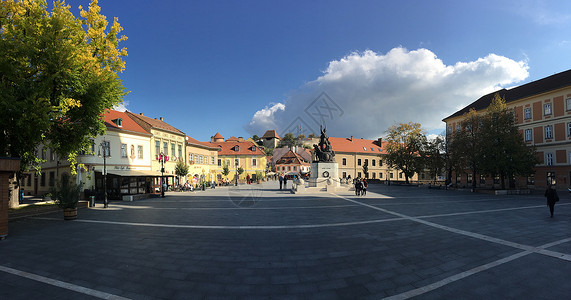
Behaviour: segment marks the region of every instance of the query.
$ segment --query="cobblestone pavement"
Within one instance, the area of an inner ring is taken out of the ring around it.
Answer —
[[[403,299],[415,297],[421,299],[568,299],[571,289],[568,276],[571,272],[571,200],[564,194],[556,207],[554,218],[550,218],[544,198],[538,195],[500,196],[412,187],[371,185],[367,196],[358,197],[351,193],[296,195],[278,190],[275,181],[259,185],[228,187],[196,192],[168,193],[166,198],[155,198],[131,202],[112,202],[107,210],[100,203],[94,208],[80,209],[76,221],[64,221],[60,212],[9,222],[9,237],[0,242],[0,299],[123,299],[380,299],[384,298]]]

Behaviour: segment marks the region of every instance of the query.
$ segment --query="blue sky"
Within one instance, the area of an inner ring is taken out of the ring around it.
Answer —
[[[444,128],[443,118],[487,93],[499,88],[516,86],[571,68],[571,1],[229,1],[132,1],[100,0],[101,12],[110,19],[117,17],[129,39],[122,44],[128,49],[125,72],[121,74],[125,87],[132,92],[124,98],[127,110],[153,117],[164,117],[165,121],[197,139],[205,141],[219,131],[224,137],[262,135],[266,129],[276,129],[280,135],[302,124],[302,133],[319,130],[319,123],[326,123],[330,136],[380,137],[391,124],[412,121],[420,122],[429,133],[437,133]],[[337,109],[327,117],[317,118],[310,112],[321,102]],[[67,1],[72,7],[87,6],[88,1]]]

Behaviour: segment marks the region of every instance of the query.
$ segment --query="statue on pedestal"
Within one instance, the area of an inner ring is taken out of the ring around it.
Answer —
[[[326,132],[326,128],[322,128],[320,125],[320,129],[321,133],[319,145],[313,144],[316,156],[316,161],[319,162],[332,162],[336,161],[334,159],[335,153],[332,148],[327,136]]]

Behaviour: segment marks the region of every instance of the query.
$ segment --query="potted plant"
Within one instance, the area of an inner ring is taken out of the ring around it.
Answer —
[[[55,188],[51,188],[51,193],[55,202],[59,207],[63,209],[64,213],[64,220],[73,220],[77,218],[77,207],[79,200],[82,184],[78,185],[70,181],[70,177],[67,173],[62,175],[62,180],[57,182]]]

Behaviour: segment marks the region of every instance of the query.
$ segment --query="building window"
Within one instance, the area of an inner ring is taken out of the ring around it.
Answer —
[[[452,126],[451,125],[447,127],[447,133],[451,134],[452,132]]]
[[[218,166],[222,166],[222,160],[220,159],[218,159],[217,164]]]
[[[252,160],[252,166],[255,166],[253,167],[257,166],[257,160],[258,159],[254,158]]]
[[[376,160],[372,159],[372,166],[374,167],[376,164]]]
[[[555,172],[547,172],[546,176],[546,180],[548,185],[556,185],[556,181]]]
[[[468,174],[467,177],[467,183],[472,183],[473,181],[473,174]]]
[[[389,173],[389,178],[392,179],[393,179],[393,173],[391,173],[393,172]]]
[[[104,144],[104,154],[106,157],[110,157],[111,155],[110,151],[111,147],[110,148],[110,143],[109,141],[105,141]]]
[[[531,174],[531,175],[527,177],[527,185],[535,185],[535,181],[534,174]]]
[[[200,155],[200,164],[203,164],[204,162],[204,156],[202,155]]]
[[[163,147],[164,155],[168,155],[168,144],[167,142],[163,142]]]
[[[551,103],[545,103],[544,106],[544,115],[551,115],[552,111],[551,110]]]
[[[199,156],[200,155],[196,154],[194,156],[194,163],[198,164],[199,162]]]
[[[175,151],[175,144],[173,143],[171,143],[171,155],[173,155],[174,156],[176,152]]]
[[[50,161],[54,161],[56,160],[55,157],[56,159],[55,151],[54,151],[50,149]]]
[[[457,124],[456,127],[456,132],[460,132],[461,128],[460,124]]]
[[[155,154],[158,155],[160,154],[160,141],[155,141]]]
[[[527,107],[529,108],[525,108],[524,111],[524,119],[529,120],[527,119],[531,119],[531,108]]]
[[[383,177],[383,173],[381,172],[379,172],[379,178],[382,179]]]
[[[42,172],[40,178],[40,184],[42,187],[45,186],[46,183],[45,172]]]
[[[494,176],[493,181],[494,184],[498,184],[500,183],[500,179],[499,175],[495,175],[497,176]]]
[[[347,173],[345,172],[342,173],[342,178],[347,178]]]
[[[127,156],[127,144],[121,144],[121,156],[122,158],[126,158]]]
[[[297,169],[297,167],[295,166],[293,166],[293,171],[296,171]]]
[[[571,98],[567,98],[566,101],[566,110],[569,111],[571,110]]]
[[[139,148],[137,148],[138,156],[137,154],[138,159],[143,159],[143,146],[141,145],[136,146]]]
[[[546,126],[545,127],[545,139],[552,139],[553,137],[553,127],[552,125],[548,125]]]
[[[379,166],[383,166],[383,162],[380,158],[379,161]]]
[[[456,177],[456,183],[462,182],[461,181],[461,174],[457,174]]]
[[[239,166],[239,160],[237,157],[235,160],[235,166]]]
[[[289,171],[291,171],[291,166],[288,166],[287,169]]]
[[[55,173],[56,172],[52,171],[50,172],[49,173],[49,182],[48,182],[50,187],[53,187],[55,184]]]
[[[376,179],[376,173],[374,172],[370,173],[372,174],[372,179]]]
[[[546,153],[546,165],[550,166],[553,165],[553,154],[551,153]]]
[[[485,175],[480,175],[480,184],[485,184]]]
[[[362,162],[361,163],[361,159],[358,159],[357,161],[357,165],[360,166],[361,166]]]
[[[342,165],[345,166],[346,166],[347,162],[346,158],[343,158],[342,161]]]
[[[571,122],[569,123],[567,123],[567,133],[568,137],[571,137]]]
[[[181,158],[183,157],[182,152],[182,145],[178,145],[178,157]]]
[[[368,166],[368,159],[365,159],[364,164],[364,165]]]
[[[357,177],[360,178],[361,178],[361,172],[358,172]]]
[[[213,155],[211,158],[211,164],[214,165],[215,163],[215,158]]]
[[[403,177],[403,173],[401,173],[403,172],[399,173],[399,179],[402,179]]]
[[[525,132],[525,141],[527,142],[532,140],[532,129],[526,129]]]

